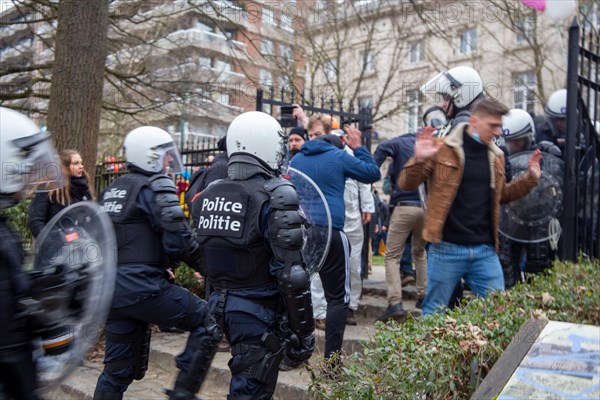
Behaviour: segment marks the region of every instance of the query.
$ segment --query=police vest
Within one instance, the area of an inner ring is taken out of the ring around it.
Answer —
[[[247,289],[261,287],[275,281],[269,270],[269,262],[274,254],[264,246],[264,237],[260,229],[260,215],[263,204],[269,201],[269,195],[264,186],[266,179],[255,179],[244,181],[236,181],[227,179],[208,186],[194,202],[193,216],[198,235],[197,240],[203,246],[205,255],[206,275],[214,288]]]
[[[141,189],[150,185],[149,178],[141,174],[135,173],[130,173],[119,178],[106,188],[99,200],[101,207],[112,219],[116,235],[118,251],[118,264],[144,264],[162,266],[167,259],[163,249],[160,233],[154,231],[147,217],[136,207],[136,200]]]

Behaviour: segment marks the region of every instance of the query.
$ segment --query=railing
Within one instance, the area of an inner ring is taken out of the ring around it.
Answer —
[[[567,88],[567,132],[565,154],[564,153],[565,170],[562,244],[560,254],[561,258],[574,261],[581,254],[589,258],[600,258],[600,110],[600,32],[592,26],[581,28],[575,19],[569,30],[569,44]]]
[[[320,113],[333,116],[338,118],[340,123],[340,128],[347,124],[357,124],[362,133],[363,144],[370,150],[372,141],[372,112],[371,108],[365,107],[359,109],[351,102],[344,107],[343,101],[337,101],[332,97],[330,98],[310,96],[306,97],[304,93],[297,94],[295,91],[286,92],[282,90],[278,93],[280,99],[276,99],[274,88],[271,86],[267,97],[262,89],[257,89],[256,104],[256,111],[262,111],[265,109],[264,105],[271,105],[270,115],[274,113],[273,106],[289,106],[293,104],[299,104],[306,113]]]
[[[189,178],[195,172],[199,169],[207,167],[210,163],[210,156],[214,156],[219,152],[217,144],[219,137],[196,137],[186,142],[186,145],[180,152],[185,171],[179,174],[185,178]],[[96,164],[96,172],[95,176],[94,189],[97,196],[118,177],[128,172],[126,168],[126,161],[121,158]]]

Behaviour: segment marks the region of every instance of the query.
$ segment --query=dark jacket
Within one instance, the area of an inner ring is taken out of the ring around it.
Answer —
[[[417,190],[407,191],[400,189],[397,183],[402,169],[407,161],[413,156],[415,143],[416,138],[414,134],[406,134],[380,143],[376,149],[373,158],[380,167],[387,157],[392,157],[392,162],[387,173],[391,178],[392,189],[390,197],[390,205],[394,206],[403,201],[420,202],[420,198]]]
[[[52,196],[54,201],[51,201],[48,192],[41,192],[34,195],[28,211],[28,226],[34,237],[37,237],[46,224],[58,213],[68,206],[55,202],[56,197]],[[85,180],[72,178],[70,191],[72,200],[71,205],[81,201],[92,200],[92,195]],[[76,185],[74,181],[80,182]]]

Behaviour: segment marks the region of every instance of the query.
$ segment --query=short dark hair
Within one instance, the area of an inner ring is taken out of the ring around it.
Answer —
[[[490,98],[484,98],[475,102],[471,109],[471,115],[488,116],[492,116],[501,117],[509,113],[509,109],[507,106],[500,102],[494,99]]]

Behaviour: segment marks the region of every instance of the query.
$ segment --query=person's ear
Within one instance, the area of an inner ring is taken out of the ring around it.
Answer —
[[[469,118],[469,124],[474,128],[472,129],[477,130],[479,121],[479,117],[471,114]]]

